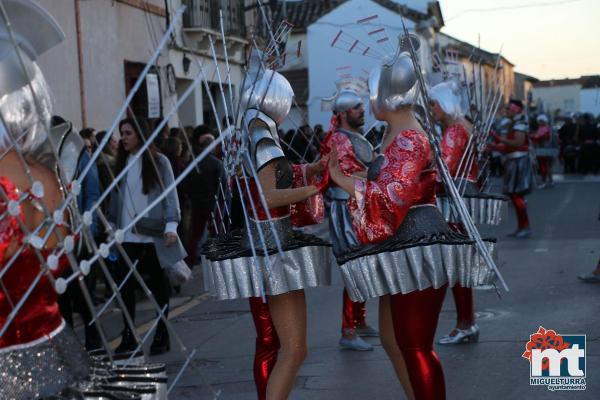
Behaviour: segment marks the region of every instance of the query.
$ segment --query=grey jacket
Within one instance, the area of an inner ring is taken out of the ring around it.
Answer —
[[[180,222],[181,216],[179,201],[176,188],[168,193],[156,206],[149,210],[145,217],[158,220],[162,220],[166,223],[171,222]],[[169,268],[187,256],[187,254],[179,238],[176,243],[170,247],[166,247],[164,237],[153,237],[154,244],[159,261],[162,268]],[[114,190],[111,194],[107,218],[110,222],[114,223],[116,227],[121,227],[121,211],[122,210],[125,177],[119,184],[119,190]],[[161,178],[165,188],[170,186],[174,181],[174,175],[169,160],[163,155],[159,153],[155,158],[157,166],[160,171]],[[163,185],[157,185],[148,193],[148,203],[150,204],[156,200],[163,192]]]

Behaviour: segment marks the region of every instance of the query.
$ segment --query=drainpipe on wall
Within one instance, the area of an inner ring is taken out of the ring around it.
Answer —
[[[80,0],[74,0],[76,34],[78,61],[79,82],[80,90],[80,102],[81,114],[82,128],[87,127],[87,120],[85,100],[85,84],[83,64],[83,56],[82,45],[81,32],[80,9]]]

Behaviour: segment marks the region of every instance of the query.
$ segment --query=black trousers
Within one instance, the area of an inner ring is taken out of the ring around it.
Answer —
[[[165,272],[161,267],[157,256],[154,244],[150,243],[124,243],[123,247],[128,256],[133,264],[137,263],[136,269],[144,278],[146,284],[154,296],[156,301],[162,310],[166,304],[165,318],[168,314],[168,307],[170,296],[170,287],[168,278]],[[135,294],[136,288],[141,287],[132,273],[129,277],[121,289],[121,295],[128,311],[133,321],[135,322],[136,310],[136,298]],[[130,270],[122,256],[119,260],[116,273],[118,284],[122,282]],[[161,329],[164,325],[161,320],[158,325]],[[126,328],[127,326],[124,317],[124,321]]]
[[[65,293],[58,296],[58,304],[63,318],[68,325],[72,328],[74,323],[73,318],[73,313],[79,313],[83,320],[86,327],[92,320],[92,314],[85,299],[80,283],[81,280],[86,286],[91,295],[93,296],[93,291],[90,282],[89,276],[84,278],[80,276],[69,284]],[[81,253],[78,257],[78,262],[89,258],[90,254],[84,246],[84,247]],[[70,265],[63,274],[62,277],[66,279],[73,273]]]

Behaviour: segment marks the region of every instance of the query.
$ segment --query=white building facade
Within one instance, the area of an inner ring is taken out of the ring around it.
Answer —
[[[590,113],[595,116],[600,116],[600,86],[595,86],[597,87],[582,88],[580,94],[580,111],[584,113]]]
[[[572,113],[589,113],[595,116],[600,115],[600,75],[594,75],[571,79],[552,80],[536,82],[532,90],[532,96],[534,101],[547,113],[563,116],[567,116]]]
[[[321,111],[321,99],[332,95],[336,89],[335,82],[344,74],[367,78],[370,70],[380,63],[382,57],[375,58],[372,54],[389,55],[395,51],[399,36],[403,34],[402,15],[408,30],[418,34],[421,44],[419,52],[425,72],[431,71],[431,52],[435,31],[439,29],[442,21],[426,11],[430,5],[438,2],[412,1],[421,4],[422,11],[411,10],[403,16],[402,8],[392,1],[350,0],[342,3],[310,23],[304,30],[295,30],[290,38],[286,52],[293,55],[297,51],[298,43],[302,42],[300,59],[293,58],[283,71],[286,77],[290,70],[306,70],[307,76],[301,85],[295,85],[295,92],[305,89],[306,93],[296,93],[297,97],[303,99],[299,107],[292,111],[289,121],[282,125],[283,129],[293,129],[306,123],[312,126],[320,123],[326,130],[331,116],[331,111]],[[357,51],[357,46],[371,47],[370,56],[363,56],[361,51]],[[346,43],[337,42],[332,48],[332,43],[341,30]],[[348,43],[348,37],[361,41],[351,52],[352,43]],[[370,126],[375,120],[368,111],[365,126]],[[378,18],[360,24],[356,21],[376,15]],[[383,28],[385,30],[374,35],[369,33]],[[388,38],[387,42],[377,43],[384,37]]]

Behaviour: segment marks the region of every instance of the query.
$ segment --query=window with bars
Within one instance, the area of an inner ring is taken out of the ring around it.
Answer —
[[[198,27],[211,29],[216,31],[220,31],[220,19],[219,10],[222,10],[223,16],[223,27],[226,35],[232,35],[241,37],[245,37],[245,30],[244,7],[243,0],[184,0],[184,3],[187,7],[185,14],[184,21],[185,27],[193,28]]]

